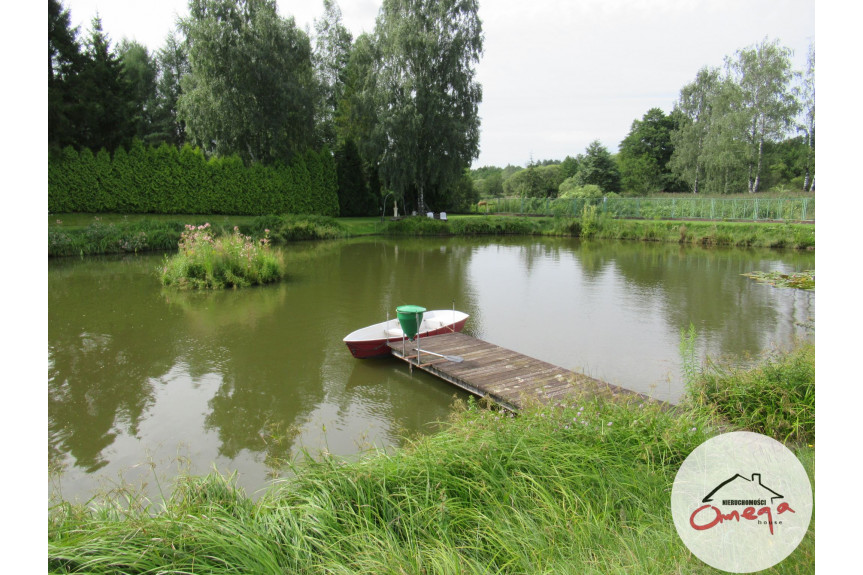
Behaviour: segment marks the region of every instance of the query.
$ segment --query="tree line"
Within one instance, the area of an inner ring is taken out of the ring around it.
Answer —
[[[636,196],[662,192],[688,192],[696,194],[754,193],[765,190],[814,192],[815,154],[814,45],[810,45],[805,70],[796,72],[791,63],[791,51],[778,42],[765,39],[726,58],[724,68],[705,67],[698,71],[694,80],[683,87],[670,114],[658,108],[649,109],[640,120],[634,120],[617,153],[613,154],[598,141],[592,142],[582,154],[559,161],[530,162],[526,168],[487,166],[470,171],[475,185],[483,196],[558,197],[593,197],[609,193]]]
[[[142,143],[153,148],[190,146],[208,159],[235,158],[248,170],[260,165],[279,170],[301,158],[333,149],[340,215],[378,215],[380,198],[392,191],[402,210],[456,211],[477,200],[467,168],[478,155],[480,86],[474,75],[482,51],[482,29],[476,0],[383,0],[374,31],[354,38],[341,22],[341,12],[334,0],[323,0],[323,17],[315,20],[313,34],[298,29],[293,17],[280,17],[275,0],[189,0],[189,16],[179,20],[161,48],[152,53],[144,45],[124,39],[114,46],[96,15],[87,36],[71,26],[70,11],[57,0],[49,0],[48,23],[49,67],[49,149],[53,159],[73,157],[63,149],[98,157],[101,149],[112,155]]]

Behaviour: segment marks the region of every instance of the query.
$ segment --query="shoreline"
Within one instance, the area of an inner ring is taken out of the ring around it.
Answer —
[[[337,239],[367,236],[399,237],[404,236],[422,237],[496,235],[542,236],[667,242],[689,245],[815,250],[815,224],[795,223],[624,219],[533,216],[456,215],[445,221],[419,217],[410,217],[394,221],[371,218],[337,218],[298,215],[258,217],[211,215],[169,216],[142,215],[133,217],[111,214],[56,214],[49,216],[48,237],[48,257],[116,254],[175,250],[185,225],[211,223],[217,235],[231,234],[235,225],[252,237],[263,237],[265,230],[269,230],[273,244],[285,244],[297,241]]]

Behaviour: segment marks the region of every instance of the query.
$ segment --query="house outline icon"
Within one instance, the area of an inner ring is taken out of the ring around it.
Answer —
[[[771,505],[775,499],[782,499],[785,497],[761,483],[761,473],[753,473],[751,479],[748,479],[739,473],[722,482],[702,499],[702,503],[707,503],[712,502],[715,496],[721,499],[743,499],[750,498],[739,495],[728,496],[728,492],[724,495],[716,496],[717,492],[728,488],[733,484],[732,489],[742,488],[751,490],[754,486],[767,492],[770,496],[761,495],[759,498],[770,499]]]

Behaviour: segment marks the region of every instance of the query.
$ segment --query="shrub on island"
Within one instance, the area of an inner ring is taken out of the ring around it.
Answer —
[[[257,241],[240,233],[238,227],[234,227],[233,234],[215,237],[209,223],[200,226],[188,225],[180,237],[178,254],[166,258],[160,270],[162,285],[189,289],[215,289],[244,287],[264,284],[280,280],[284,273],[284,265],[280,255],[270,250],[269,230],[265,230],[265,236]]]

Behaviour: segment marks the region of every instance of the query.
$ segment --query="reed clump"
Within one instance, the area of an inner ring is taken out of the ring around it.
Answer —
[[[241,233],[236,226],[233,234],[214,236],[210,223],[199,226],[187,225],[180,238],[178,253],[170,257],[166,255],[159,271],[162,285],[187,289],[215,289],[245,287],[279,281],[284,273],[282,257],[269,249],[269,230],[265,230],[265,236],[257,241]]]
[[[789,353],[767,358],[759,365],[753,368],[731,367],[713,364],[693,377],[689,384],[687,397],[693,410],[709,414],[724,421],[729,425],[770,436],[780,441],[791,443],[815,443],[815,357],[814,344],[803,343]]]

